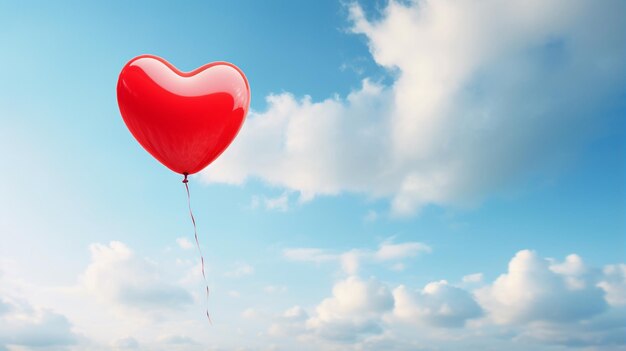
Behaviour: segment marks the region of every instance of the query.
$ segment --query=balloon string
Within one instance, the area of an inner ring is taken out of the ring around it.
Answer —
[[[188,185],[188,174],[184,172],[184,178],[182,182],[184,183],[186,189],[188,201],[188,206],[191,219],[194,229],[194,236],[198,251],[200,255],[201,261],[201,269],[203,278],[205,283],[206,291],[206,315],[210,324],[212,324],[208,309],[209,289],[207,280],[205,272],[205,267],[203,254],[200,246],[197,231],[196,222],[192,210],[191,206],[190,193]]]

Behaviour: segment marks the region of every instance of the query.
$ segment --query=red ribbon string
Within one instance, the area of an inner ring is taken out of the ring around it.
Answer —
[[[206,288],[206,315],[210,324],[212,324],[208,309],[209,291],[208,283],[206,278],[205,269],[204,259],[202,251],[200,246],[197,232],[196,223],[192,210],[191,206],[190,193],[188,185],[188,174],[185,172],[183,182],[185,186],[187,194],[188,202],[188,206],[191,219],[194,229],[194,236],[198,251],[200,255],[201,261],[201,269]]]

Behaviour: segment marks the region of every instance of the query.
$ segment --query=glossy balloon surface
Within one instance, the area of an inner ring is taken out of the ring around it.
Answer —
[[[248,82],[242,71],[232,64],[224,62],[210,63],[190,72],[181,72],[162,58],[144,54],[129,61],[121,71],[117,87],[117,98],[121,114],[127,127],[140,144],[155,158],[173,171],[182,174],[193,174],[201,170],[211,163],[229,146],[242,126],[249,107],[250,93]]]

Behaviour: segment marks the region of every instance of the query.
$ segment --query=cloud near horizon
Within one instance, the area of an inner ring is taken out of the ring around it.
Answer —
[[[176,310],[185,308],[193,302],[191,294],[180,286],[166,280],[159,271],[156,264],[144,258],[137,257],[131,249],[123,243],[118,241],[113,241],[106,245],[97,243],[90,245],[91,261],[79,279],[78,289],[84,289],[92,296],[102,301],[124,309],[136,311],[146,314],[150,314],[167,310]]]
[[[311,312],[297,305],[284,312],[270,328],[267,334],[279,337],[294,335],[300,339],[312,341],[328,349],[340,348],[357,350],[373,338],[385,338],[389,350],[400,350],[419,334],[422,341],[437,338],[472,341],[476,336],[500,338],[502,333],[523,345],[539,344],[587,347],[598,346],[619,349],[626,346],[626,340],[619,336],[626,331],[626,306],[618,296],[625,294],[626,270],[624,265],[608,265],[602,270],[587,266],[577,254],[568,255],[563,262],[541,257],[532,250],[521,250],[510,260],[507,271],[491,282],[471,290],[444,280],[430,282],[420,289],[412,289],[402,284],[394,288],[375,278],[363,279],[353,274],[335,283],[330,297],[323,299]],[[287,314],[298,318],[285,318]]]
[[[29,348],[52,347],[62,348],[77,344],[81,337],[73,331],[73,327],[66,316],[49,309],[34,307],[25,299],[9,296],[0,292],[0,350],[8,350],[8,345],[20,346]]]
[[[263,306],[250,306],[237,320],[241,323],[253,321],[265,330],[258,342],[280,345],[301,345],[303,349],[346,350],[373,350],[382,345],[389,351],[425,349],[424,343],[452,340],[456,343],[505,337],[519,347],[554,345],[585,347],[599,347],[609,350],[620,350],[626,347],[626,301],[626,264],[609,264],[600,269],[587,265],[579,255],[571,254],[562,261],[543,257],[533,250],[521,250],[512,257],[504,272],[491,281],[471,278],[472,284],[467,285],[465,277],[458,282],[435,280],[416,288],[407,280],[391,284],[373,276],[365,278],[349,270],[333,284],[329,296],[308,307],[296,305],[282,312]],[[143,281],[143,287],[159,293],[145,293],[149,297],[157,296],[161,304],[173,304],[179,308],[167,307],[169,312],[158,318],[142,319],[143,328],[155,328],[162,333],[150,336],[110,334],[98,329],[98,335],[75,333],[71,318],[90,312],[83,308],[101,308],[91,299],[78,310],[53,310],[33,306],[29,302],[8,293],[13,283],[5,279],[0,287],[0,346],[19,345],[28,347],[55,346],[77,349],[107,344],[120,348],[139,345],[140,349],[154,349],[174,341],[202,340],[202,327],[194,331],[174,326],[184,320],[186,299],[172,301],[171,295],[159,292],[180,288],[153,276],[155,280]],[[129,247],[119,241],[107,245],[91,244],[92,260],[78,280],[89,287],[89,279],[98,279],[98,288],[88,290],[91,297],[100,298],[107,308],[138,309],[149,313],[155,300],[142,301],[125,299],[122,292],[130,283],[124,278],[111,280],[109,274],[115,275],[129,270],[133,278],[139,278],[146,273],[133,266],[143,267],[146,263],[137,257]],[[375,250],[368,250],[371,264],[388,264],[374,258],[384,245],[416,246],[409,243],[394,244],[385,241]],[[70,299],[79,298],[71,288],[50,291]],[[325,255],[321,250],[305,256],[304,263],[319,264],[314,255]],[[326,262],[342,267],[341,253]],[[411,257],[410,252],[397,249],[396,259]],[[185,342],[186,348],[196,350],[203,343]],[[472,277],[482,277],[481,273],[473,273]],[[294,260],[285,255],[282,260]],[[168,324],[169,318],[177,323]]]
[[[555,171],[585,141],[614,116],[602,106],[608,101],[625,93],[626,25],[621,16],[626,10],[626,4],[619,1],[488,1],[443,1],[390,1],[377,20],[370,20],[358,3],[350,5],[351,32],[365,36],[373,60],[396,79],[389,86],[366,78],[360,87],[345,97],[336,96],[322,101],[314,101],[309,97],[298,98],[288,93],[267,96],[267,110],[251,113],[241,132],[230,148],[201,175],[205,181],[240,184],[252,177],[299,193],[302,201],[320,195],[335,195],[345,192],[365,194],[369,197],[390,199],[393,215],[411,215],[427,204],[462,206],[475,203],[491,193],[532,174]]]

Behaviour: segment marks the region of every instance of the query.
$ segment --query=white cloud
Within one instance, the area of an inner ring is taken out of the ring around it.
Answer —
[[[122,350],[133,349],[138,349],[139,347],[139,343],[135,338],[131,337],[124,337],[126,338],[122,338],[115,340],[112,344],[113,348],[116,349]]]
[[[159,337],[158,340],[159,342],[170,346],[177,345],[197,345],[197,342],[192,338],[188,336],[183,335],[179,335],[173,334],[175,335],[164,335]]]
[[[429,253],[433,251],[429,246],[422,243],[416,242],[408,242],[404,243],[396,244],[389,242],[385,242],[380,245],[378,249],[374,254],[374,258],[381,261],[394,260],[404,259],[404,258],[417,256],[420,253]]]
[[[626,349],[626,340],[623,335],[626,335],[626,309],[620,308],[616,308],[582,321],[574,321],[561,323],[539,322],[528,323],[518,331],[517,340],[550,345],[561,345],[569,347],[581,348],[585,350],[622,350]]]
[[[250,177],[258,177],[273,185],[299,192],[303,201],[320,194],[334,195],[345,191],[390,198],[394,214],[411,214],[426,204],[453,205],[472,203],[531,172],[557,166],[570,148],[584,140],[611,116],[603,109],[625,92],[626,24],[622,17],[626,5],[619,1],[536,1],[518,0],[503,2],[491,0],[477,4],[472,1],[432,1],[389,2],[378,20],[368,20],[358,5],[350,6],[353,33],[365,35],[374,61],[395,76],[394,82],[388,86],[365,79],[361,87],[344,98],[336,97],[317,102],[308,97],[299,99],[288,93],[267,96],[267,111],[252,113],[232,146],[201,176],[211,182],[241,183]]]
[[[290,260],[297,261],[321,263],[326,262],[339,262],[343,271],[349,275],[353,275],[357,273],[362,262],[379,262],[396,261],[417,256],[422,253],[428,253],[432,252],[431,247],[423,243],[415,242],[394,243],[388,240],[381,243],[376,250],[364,249],[354,249],[341,253],[334,253],[330,251],[317,248],[291,248],[283,250],[283,256]],[[390,268],[398,272],[406,267],[397,263]]]
[[[307,318],[307,314],[305,310],[301,307],[299,306],[295,306],[293,307],[288,309],[283,313],[283,317],[292,320],[303,320]]]
[[[255,195],[251,198],[250,208],[256,209],[262,206],[265,210],[272,211],[285,212],[289,210],[290,206],[290,195],[287,190],[280,195],[276,197],[269,197],[265,196]]]
[[[289,198],[288,193],[285,192],[279,196],[274,198],[266,198],[265,197],[264,202],[266,209],[270,210],[274,210],[284,212],[288,210],[289,208]]]
[[[482,316],[482,311],[480,307],[469,292],[463,289],[449,285],[446,281],[430,282],[422,290],[413,292],[409,291],[405,286],[400,286],[393,290],[393,294],[395,302],[394,312],[394,316],[403,321],[411,323],[420,323],[437,327],[462,327],[468,319],[476,318]]]
[[[80,287],[86,289],[91,295],[103,300],[128,309],[139,310],[148,313],[165,309],[179,309],[191,303],[192,299],[190,294],[183,288],[165,280],[160,274],[157,265],[153,262],[136,256],[131,249],[121,242],[113,241],[107,245],[99,244],[90,245],[91,261],[80,278]]]
[[[390,351],[411,351],[432,350],[432,348],[423,346],[423,341],[419,340],[405,340],[401,338],[393,332],[386,331],[385,333],[367,336],[362,340],[355,344],[353,349],[357,351],[377,351],[381,350]]]
[[[276,344],[279,349],[324,350],[412,350],[434,348],[452,350],[463,344],[469,350],[483,349],[487,346],[497,349],[504,349],[503,335],[513,346],[512,350],[545,350],[580,347],[592,350],[622,350],[626,345],[623,336],[626,332],[626,306],[622,304],[624,293],[624,264],[606,265],[603,270],[588,266],[580,256],[573,254],[561,259],[542,258],[532,251],[524,250],[516,254],[503,274],[494,281],[482,281],[483,288],[471,290],[472,284],[453,286],[443,281],[434,281],[418,289],[407,284],[383,282],[374,278],[347,277],[336,282],[327,298],[322,298],[278,312],[271,310],[293,297],[289,294],[266,304],[229,316],[237,326],[237,332],[230,328],[231,322],[214,326],[224,337],[247,338],[246,349],[255,350],[261,345]],[[206,346],[206,320],[201,319],[202,311],[169,310],[159,318],[137,319],[127,313],[130,307],[114,298],[114,294],[107,293],[102,296],[70,293],[65,299],[71,304],[54,305],[54,311],[35,307],[19,299],[7,297],[6,291],[28,290],[30,285],[24,284],[17,289],[2,274],[0,284],[0,347],[16,344],[28,349],[46,345],[51,349],[86,349],[101,350],[133,348],[152,350],[196,350]],[[103,265],[137,272],[133,265],[154,267],[158,265],[140,258],[122,243],[92,246],[92,260],[88,267]],[[107,314],[107,310],[121,305],[124,309],[119,320]],[[213,300],[216,304],[233,303],[218,292]],[[38,287],[42,296],[64,292]],[[93,301],[94,296],[104,299],[110,303],[99,305]],[[229,350],[234,348],[221,345],[216,345],[215,350]],[[239,302],[256,295],[247,292]],[[76,333],[88,333],[89,342]],[[127,336],[142,333],[139,340]],[[369,250],[369,256],[373,258],[377,250]],[[219,317],[223,310],[211,310]],[[99,274],[105,284],[107,275]],[[339,263],[341,255],[336,255],[335,263]],[[49,300],[54,301],[62,295],[56,295]],[[90,326],[104,324],[106,328]],[[272,297],[261,294],[260,299]]]
[[[256,309],[252,308],[248,308],[241,313],[243,314],[241,314],[244,319],[253,319],[257,318],[260,314]]]
[[[182,238],[177,238],[176,241],[180,248],[185,249],[192,249],[194,246],[191,241],[190,242],[187,238],[181,237]]]
[[[443,349],[457,349],[459,345],[467,345],[469,349],[484,349],[485,345],[498,345],[503,336],[515,342],[517,349],[550,349],[551,345],[570,347],[587,347],[605,350],[622,350],[626,345],[623,335],[626,330],[626,307],[618,303],[624,291],[624,264],[608,265],[602,271],[587,266],[579,255],[571,254],[561,261],[542,257],[530,250],[522,250],[511,259],[507,271],[492,282],[485,282],[481,272],[465,276],[464,283],[482,283],[487,285],[474,290],[452,285],[443,280],[431,282],[420,289],[412,289],[400,284],[394,288],[374,278],[366,279],[350,276],[335,283],[330,297],[323,299],[309,314],[300,306],[278,316],[268,331],[268,335],[277,338],[293,337],[299,342],[315,345],[315,349],[334,350],[375,350],[377,345],[386,345],[389,350],[419,349],[424,346],[433,346]]]
[[[497,278],[494,283],[477,291],[477,297],[482,306],[490,313],[490,317],[498,324],[510,324],[527,323],[535,321],[558,322],[570,322],[586,319],[603,312],[607,307],[603,291],[594,284],[593,277],[584,275],[585,270],[584,265],[578,256],[570,255],[564,263],[559,264],[540,258],[534,251],[524,250],[517,253],[509,264],[508,272]]]
[[[550,270],[563,276],[567,285],[570,289],[577,290],[584,289],[587,283],[585,279],[590,273],[585,266],[580,256],[573,254],[567,256],[564,262],[558,263],[553,260],[551,260]]]
[[[360,264],[360,257],[364,254],[356,250],[352,250],[347,252],[340,255],[340,261],[342,269],[345,273],[351,275],[355,275],[358,271]]]
[[[9,345],[21,346],[30,348],[45,347],[55,347],[60,348],[71,345],[76,344],[80,338],[72,330],[72,326],[68,319],[63,315],[48,309],[34,307],[25,300],[0,296],[0,349]]]
[[[281,315],[276,317],[274,323],[271,324],[268,330],[268,335],[275,337],[281,337],[298,335],[304,332],[304,324],[308,316],[307,312],[300,306],[294,306],[284,311]]]
[[[602,280],[597,285],[604,290],[606,294],[606,299],[608,303],[614,306],[626,306],[626,264],[617,264],[613,265],[607,265],[603,271],[604,275]]]
[[[353,276],[335,284],[332,291],[332,297],[323,300],[316,308],[315,313],[306,323],[307,329],[322,338],[346,342],[354,341],[363,336],[382,332],[380,317],[382,313],[392,310],[394,302],[393,297],[387,287],[375,279],[370,279],[365,281]]]
[[[471,274],[464,276],[463,275],[462,281],[465,283],[481,283],[484,277],[482,273],[473,273],[475,274]]]

